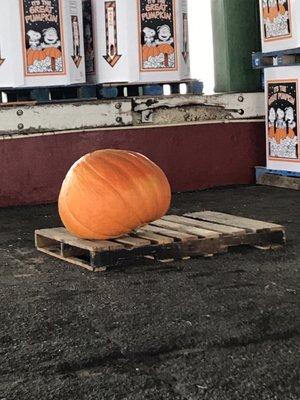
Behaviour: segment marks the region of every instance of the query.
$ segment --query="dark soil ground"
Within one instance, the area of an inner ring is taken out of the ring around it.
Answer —
[[[175,195],[172,211],[178,213],[207,209],[227,212],[283,224],[287,226],[288,244],[284,249],[268,252],[247,248],[240,248],[211,259],[199,259],[162,265],[139,265],[102,274],[94,274],[35,252],[33,238],[34,229],[59,226],[56,205],[0,209],[0,400],[86,399],[133,400],[147,399],[272,400],[300,400],[298,371],[299,351],[299,298],[300,232],[300,192],[262,187],[238,187]]]

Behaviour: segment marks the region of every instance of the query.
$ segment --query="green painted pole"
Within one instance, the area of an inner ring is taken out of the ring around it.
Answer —
[[[251,53],[261,51],[260,27],[259,18],[259,0],[211,0],[212,8],[213,35],[214,45],[215,81],[215,92],[254,92],[262,90],[261,77],[260,71],[252,69],[251,57]]]

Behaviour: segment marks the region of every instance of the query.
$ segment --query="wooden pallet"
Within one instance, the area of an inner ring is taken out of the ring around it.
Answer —
[[[260,52],[254,53],[252,55],[252,65],[254,69],[259,69],[271,67],[295,66],[300,66],[300,48],[291,49],[278,51],[264,53]]]
[[[29,104],[33,102],[37,104],[70,102],[91,101],[97,99],[112,99],[128,97],[153,96],[163,96],[165,86],[169,86],[169,94],[176,95],[182,94],[181,87],[185,86],[185,94],[194,94],[201,95],[203,91],[203,83],[194,79],[185,80],[176,82],[122,83],[96,84],[84,84],[64,86],[21,88],[0,88],[0,106],[11,105]]]
[[[185,79],[187,80],[164,82],[148,82],[132,83],[114,83],[104,84],[99,87],[99,91],[100,97],[108,98],[121,97],[159,96],[163,96],[165,93],[165,88],[168,88],[169,93],[167,94],[174,95],[179,95],[183,93],[182,89],[184,88],[184,94],[192,94],[201,95],[203,92],[203,82],[195,79]]]
[[[204,211],[183,215],[185,216],[168,215],[144,227],[117,239],[106,241],[94,241],[79,239],[67,232],[65,228],[56,228],[39,230],[35,230],[35,238],[36,248],[42,252],[70,263],[75,264],[95,272],[104,271],[108,268],[124,264],[132,263],[144,258],[148,258],[158,261],[167,261],[202,256],[211,256],[221,253],[226,253],[229,247],[243,245],[255,246],[262,249],[269,249],[281,246],[285,243],[285,230],[283,226],[216,212]]]
[[[289,189],[300,190],[300,172],[293,172],[276,170],[272,170],[262,167],[256,167],[256,184],[276,187]]]

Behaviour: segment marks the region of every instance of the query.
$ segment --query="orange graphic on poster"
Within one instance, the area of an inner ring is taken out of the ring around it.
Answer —
[[[268,1],[266,6],[263,9],[263,15],[265,19],[270,19],[268,20],[272,21],[280,15],[284,15],[286,13],[286,9],[282,3],[278,0]],[[270,5],[271,2],[271,7]]]
[[[264,29],[264,41],[273,40],[277,38],[289,37],[291,35],[290,6],[289,0],[262,0],[263,27]]]

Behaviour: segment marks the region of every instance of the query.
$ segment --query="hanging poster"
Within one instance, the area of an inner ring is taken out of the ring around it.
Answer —
[[[83,0],[83,14],[84,36],[85,53],[86,71],[87,74],[95,74],[95,57],[94,46],[93,25],[92,4],[91,0]]]
[[[290,4],[289,0],[262,0],[263,14],[264,34],[265,41],[279,39],[291,36],[291,25]]]
[[[176,34],[175,13],[175,5],[174,0],[136,0],[139,2],[140,38],[140,48],[141,70],[143,71],[148,70],[177,70],[177,64]]]
[[[20,0],[22,5],[21,10],[22,10],[24,50],[25,75],[32,75],[49,74],[51,75],[64,74],[63,42],[61,20],[61,5],[60,0]]]
[[[269,158],[296,160],[299,158],[299,140],[298,136],[299,132],[298,127],[297,111],[298,107],[297,100],[297,81],[288,81],[284,82],[268,82],[268,134]]]

